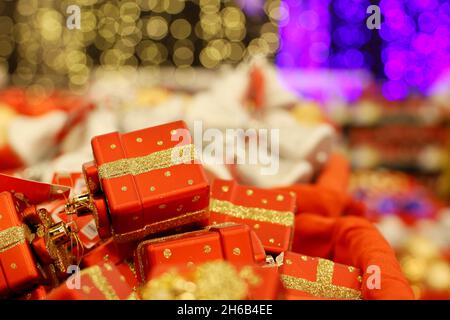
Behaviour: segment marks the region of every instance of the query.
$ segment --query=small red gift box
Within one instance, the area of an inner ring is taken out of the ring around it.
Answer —
[[[285,251],[290,250],[293,232],[296,200],[294,195],[292,195],[288,192],[276,192],[269,190],[240,185],[233,181],[215,179],[211,188],[210,215],[210,221],[213,223],[219,223],[231,221],[246,224],[252,228],[258,236],[267,252],[278,254]]]
[[[260,243],[253,241],[252,232],[248,226],[231,223],[210,226],[202,230],[184,233],[166,237],[144,241],[139,244],[135,253],[135,264],[138,269],[138,279],[141,283],[147,281],[150,270],[155,266],[160,264],[173,265],[185,264],[190,265],[215,260],[226,260],[232,262],[243,264],[249,264],[260,262],[261,257],[259,253],[262,249],[254,248]]]
[[[19,293],[35,285],[41,279],[41,275],[36,265],[36,261],[30,248],[29,244],[33,236],[27,225],[22,223],[20,217],[20,212],[24,204],[9,192],[1,192],[0,195],[0,297],[7,297],[15,293]]]
[[[209,186],[201,164],[195,160],[195,149],[185,123],[180,121],[170,123],[124,134],[112,133],[94,137],[92,141],[92,147],[97,168],[101,189],[107,203],[107,208],[101,204],[95,211],[98,216],[99,229],[109,228],[116,241],[121,242],[139,240],[150,234],[154,234],[193,224],[207,225],[209,198]],[[86,176],[92,177],[91,171],[96,171],[89,165],[85,165]],[[99,231],[101,237],[109,233]]]
[[[195,299],[202,300],[235,300],[239,299],[262,300],[275,300],[283,297],[284,289],[279,277],[277,268],[268,266],[246,265],[236,265],[226,261],[216,260],[189,267],[185,265],[181,266],[166,266],[162,265],[154,269],[151,275],[151,279],[146,285],[142,287],[139,294],[141,299],[148,300],[191,300]]]
[[[49,300],[120,300],[135,299],[135,293],[127,282],[125,277],[121,274],[115,265],[108,263],[104,263],[102,264],[93,266],[82,270],[79,274],[79,286],[76,286],[77,282],[73,277],[77,277],[77,274],[72,275],[68,280],[57,288],[51,291],[47,298]]]
[[[354,267],[336,263],[326,259],[311,257],[291,252],[285,252],[277,258],[277,262],[281,265],[279,269],[281,279],[286,289],[286,298],[289,299],[354,299],[361,299],[361,282],[362,280],[360,270]]]

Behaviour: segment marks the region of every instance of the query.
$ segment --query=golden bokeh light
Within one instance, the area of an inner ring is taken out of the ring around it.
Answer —
[[[236,0],[73,0],[48,1],[32,0],[19,0],[12,6],[2,3],[0,7],[0,67],[9,67],[12,60],[13,67],[11,81],[15,84],[32,86],[30,90],[38,91],[45,87],[65,86],[78,91],[87,86],[92,73],[98,67],[110,70],[143,68],[156,72],[160,66],[174,66],[179,80],[186,79],[180,74],[192,72],[197,64],[208,69],[214,69],[225,63],[235,64],[250,56],[264,54],[273,57],[279,47],[278,23],[287,13],[280,0],[268,0],[264,2],[264,17],[246,16]],[[66,28],[67,7],[73,4],[80,6],[81,13],[80,30]],[[10,14],[1,12],[7,7]]]
[[[184,39],[190,36],[192,29],[190,23],[185,19],[177,19],[172,22],[172,23],[170,27],[170,31],[172,35],[175,39]]]

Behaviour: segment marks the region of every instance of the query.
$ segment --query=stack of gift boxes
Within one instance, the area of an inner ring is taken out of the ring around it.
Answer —
[[[190,137],[176,138],[181,131],[188,131],[184,122],[178,121],[125,134],[111,133],[92,138],[94,160],[82,167],[82,174],[55,177],[54,182],[74,187],[74,181],[84,178],[87,193],[68,196],[66,192],[53,186],[47,187],[50,191],[36,185],[28,189],[22,186],[33,182],[15,179],[13,184],[4,185],[0,194],[0,293],[2,298],[45,299],[306,299],[360,299],[362,282],[360,270],[324,259],[291,252],[296,210],[296,194],[286,191],[278,191],[237,184],[234,180],[207,179]],[[26,190],[42,193],[39,201],[32,200]]]

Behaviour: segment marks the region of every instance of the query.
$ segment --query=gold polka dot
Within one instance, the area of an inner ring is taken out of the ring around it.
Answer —
[[[259,224],[255,224],[254,227],[254,229],[258,230],[260,227],[260,225]]]
[[[213,221],[212,224],[215,225],[217,224],[217,221]]]
[[[122,186],[121,189],[121,191],[126,192],[128,190],[126,186]]]
[[[260,201],[264,204],[267,204],[268,202],[268,200],[267,199],[263,199]]]
[[[171,176],[171,172],[169,171],[167,171],[163,174],[167,177],[170,177]]]
[[[279,201],[283,201],[284,200],[284,196],[282,195],[277,195],[276,200]]]
[[[121,274],[120,279],[123,283],[124,282],[126,281],[125,277],[122,275]]]
[[[351,266],[348,266],[348,271],[350,272],[354,272],[355,270],[355,268]]]
[[[296,195],[295,192],[291,191],[288,193],[293,197],[297,196]]]
[[[238,256],[242,253],[241,252],[240,248],[236,247],[233,249],[233,254],[237,256]]]
[[[110,147],[110,148],[114,150],[114,148],[115,150],[117,146],[115,144],[111,144]]]
[[[177,132],[177,130],[173,129],[175,130],[171,130],[170,133],[171,135],[175,135]]]
[[[197,202],[200,198],[200,196],[194,196],[192,200],[192,202]]]
[[[153,186],[151,186],[150,189],[151,192],[155,191],[157,189]]]
[[[109,259],[109,255],[107,254],[105,255],[104,255],[103,259],[104,261],[108,261]]]
[[[292,264],[292,260],[288,259],[286,259],[286,264],[291,265]]]
[[[105,263],[104,266],[106,270],[111,271],[113,270],[112,266],[108,263]]]
[[[358,282],[362,282],[362,276],[358,276],[357,278]]]
[[[254,191],[250,189],[248,189],[247,191],[246,189],[246,194],[249,196],[253,195]]]
[[[269,242],[273,244],[275,241],[272,237],[271,239],[270,237]]]
[[[223,192],[228,192],[229,190],[229,186],[222,186],[222,188],[221,188]]]
[[[91,292],[91,288],[88,286],[84,285],[82,286],[82,290],[85,294],[89,294]]]
[[[10,267],[15,270],[16,268],[17,270],[17,264],[13,262],[13,263],[10,264]]]
[[[136,137],[136,142],[140,143],[144,140],[140,137],[138,137],[137,139]]]
[[[187,267],[191,267],[195,265],[194,264],[192,261],[188,261],[190,262],[187,262]]]
[[[193,185],[194,181],[191,179],[190,179],[187,181],[188,185]]]
[[[212,250],[211,246],[207,245],[206,244],[203,248],[204,253],[210,253]]]
[[[170,249],[164,249],[163,254],[166,259],[169,259],[171,257],[172,253]]]
[[[158,206],[160,207],[158,208],[163,209],[167,207],[167,205],[166,204],[162,204]]]
[[[158,142],[157,140],[157,145],[159,146],[163,145],[163,141],[159,140]]]
[[[182,210],[183,209],[183,205],[179,205],[177,209],[176,209],[178,212]]]
[[[303,255],[302,254],[301,258],[303,261],[307,261],[307,257]]]

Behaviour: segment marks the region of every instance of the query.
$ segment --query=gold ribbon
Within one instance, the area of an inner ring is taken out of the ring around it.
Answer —
[[[0,232],[0,253],[8,250],[16,246],[24,243],[31,240],[33,236],[31,232],[28,227],[24,224],[20,225],[9,228]]]
[[[189,163],[196,159],[195,152],[195,147],[192,143],[188,145],[180,146],[152,153],[148,155],[139,157],[122,159],[100,165],[98,170],[100,179],[106,179],[124,176],[129,174],[133,176],[152,171],[158,169],[167,168],[184,163]]]
[[[64,243],[58,244],[55,241],[52,237],[49,232],[52,227],[60,227],[53,231],[61,234],[64,232],[68,231],[70,238],[73,234],[73,231],[69,231],[66,227],[65,223],[58,224],[54,224],[50,215],[46,209],[39,209],[38,212],[40,218],[43,224],[39,225],[36,233],[44,238],[47,251],[52,259],[54,260],[54,264],[57,269],[63,272],[66,272],[68,266],[73,263],[73,257]]]
[[[292,289],[305,292],[317,297],[345,299],[352,299],[354,300],[361,299],[361,292],[357,290],[332,284],[334,268],[334,263],[329,260],[319,258],[317,268],[316,281],[312,281],[287,275],[281,275],[281,279],[286,289]]]
[[[165,273],[157,278],[150,281],[142,288],[141,293],[143,300],[183,300],[187,299],[206,300],[236,300],[245,298],[248,293],[247,275],[249,271],[244,272],[240,272],[230,263],[223,261],[211,261],[203,264],[195,268],[190,274],[182,275],[178,273],[175,269]]]
[[[150,234],[158,233],[166,230],[201,221],[209,217],[209,213],[207,209],[187,213],[183,215],[150,224],[140,229],[121,234],[113,233],[114,239],[118,242],[126,242],[134,240],[138,240],[143,238]]]
[[[261,208],[255,207],[247,207],[239,205],[236,205],[228,201],[220,200],[212,198],[210,202],[210,210],[219,213],[231,216],[236,218],[254,220],[260,222],[265,222],[287,226],[294,226],[294,213],[289,211],[280,211]]]
[[[119,300],[119,298],[116,293],[114,289],[103,274],[101,268],[98,266],[93,266],[82,271],[80,275],[88,275],[92,281],[95,287],[103,294],[107,301],[108,300]]]

